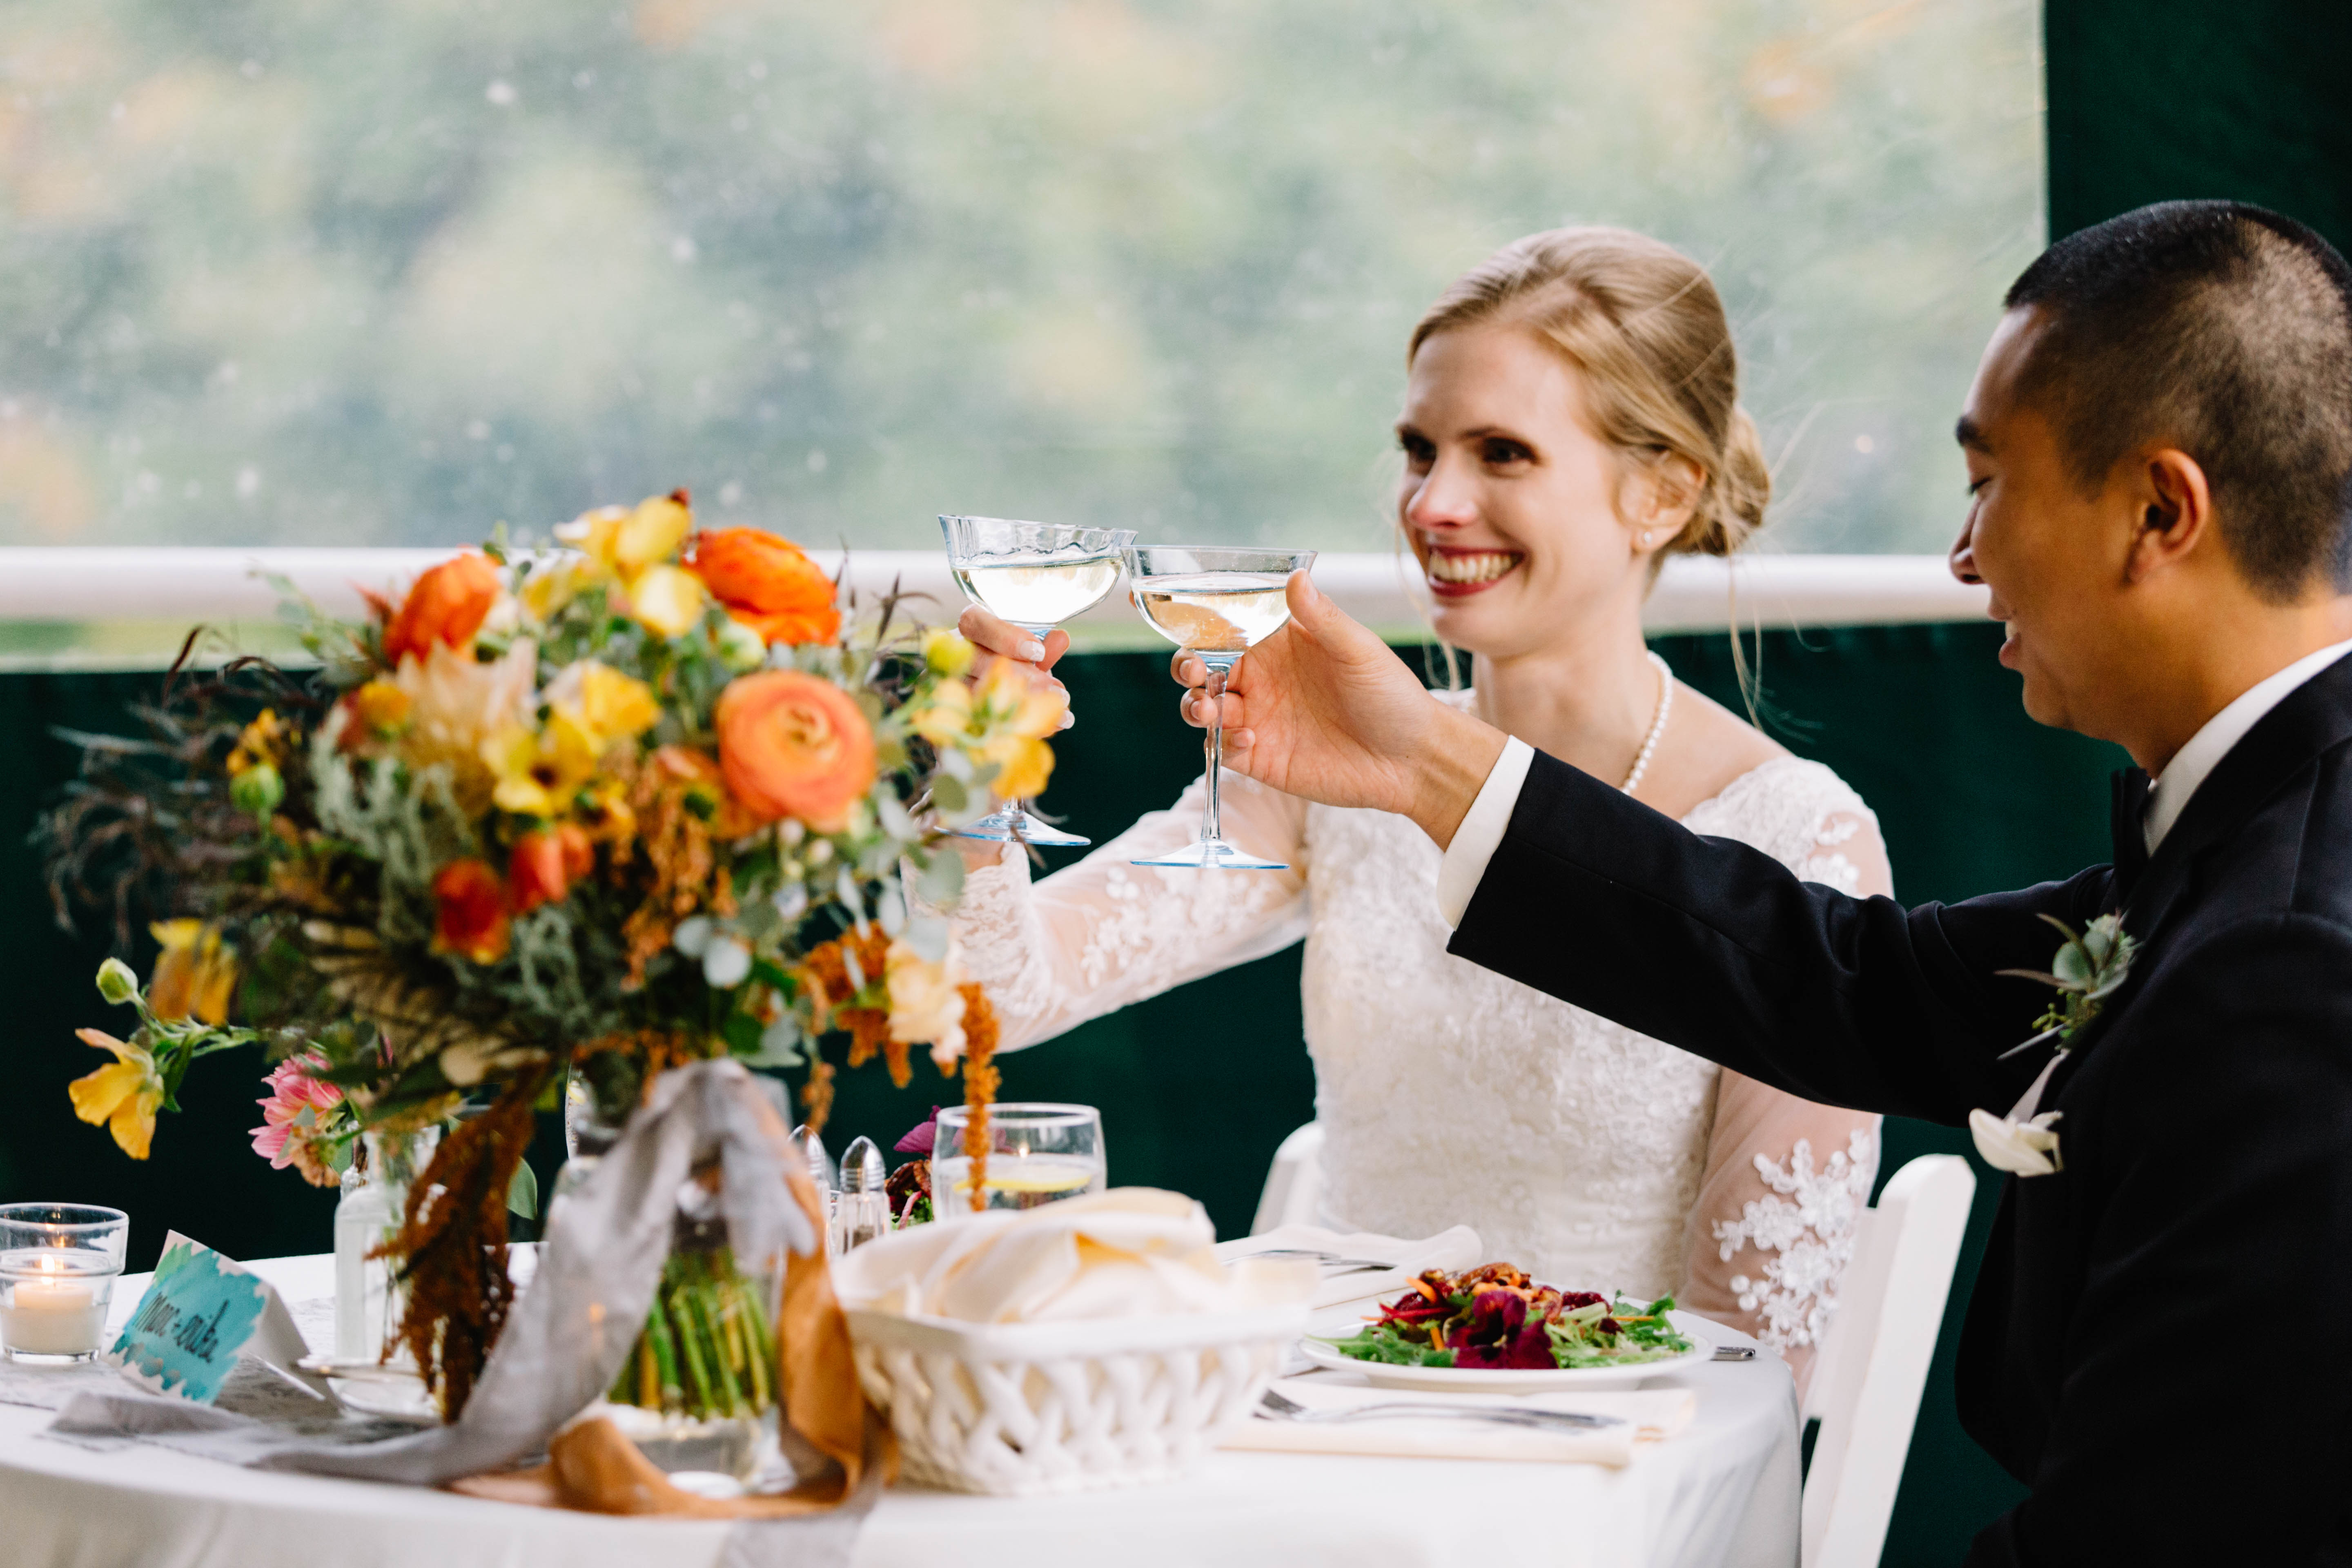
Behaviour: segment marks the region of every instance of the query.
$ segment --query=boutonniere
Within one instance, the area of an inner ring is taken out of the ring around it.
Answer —
[[[1979,1109],[1970,1110],[1969,1126],[1979,1153],[1993,1167],[2022,1177],[2050,1174],[2063,1169],[2056,1125],[2063,1112],[2039,1112],[2039,1102],[2057,1065],[2068,1056],[2074,1037],[2098,1016],[2106,999],[2126,982],[2137,945],[2122,928],[2120,913],[2100,916],[2080,933],[2050,915],[2042,916],[2065,937],[2048,971],[2002,970],[1999,974],[2041,981],[2057,991],[2051,1006],[2036,1022],[2037,1034],[2001,1056],[2002,1060],[2054,1039],[2058,1046],[2035,1080],[2005,1118]]]

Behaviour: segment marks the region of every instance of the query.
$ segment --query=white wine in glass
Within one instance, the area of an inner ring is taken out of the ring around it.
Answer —
[[[1178,647],[1200,657],[1208,669],[1204,691],[1212,700],[1212,719],[1205,742],[1205,795],[1202,830],[1196,841],[1170,855],[1134,861],[1137,865],[1189,868],[1283,869],[1286,864],[1251,855],[1221,837],[1220,783],[1223,739],[1221,699],[1231,672],[1246,650],[1278,631],[1290,618],[1286,590],[1291,574],[1309,568],[1317,555],[1311,551],[1157,546],[1131,548],[1127,555],[1133,602],[1147,623]]]
[[[1031,629],[1052,626],[1082,612],[1102,599],[1117,583],[1121,563],[1116,556],[1034,564],[985,563],[954,568],[955,578],[969,598],[1005,620]]]
[[[1102,599],[1118,582],[1125,549],[1133,542],[1134,531],[944,514],[940,517],[953,575],[972,603],[1042,638],[1056,625],[1083,612]],[[1029,813],[1026,802],[1008,801],[1003,807],[958,830],[961,837],[999,841],[1015,839],[1036,846],[1079,847],[1092,841],[1057,828]]]

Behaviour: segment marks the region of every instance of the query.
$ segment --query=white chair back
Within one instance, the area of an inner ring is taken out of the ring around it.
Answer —
[[[1855,1254],[1840,1288],[1838,1315],[1815,1363],[1806,1414],[1821,1420],[1802,1498],[1801,1568],[1874,1568],[1879,1561],[1977,1184],[1966,1160],[1950,1154],[1914,1159],[1889,1179],[1876,1205],[1861,1215]]]
[[[1315,1224],[1319,1208],[1323,1187],[1319,1158],[1324,1140],[1323,1129],[1312,1121],[1295,1130],[1280,1144],[1272,1161],[1250,1235],[1263,1235],[1286,1224]]]

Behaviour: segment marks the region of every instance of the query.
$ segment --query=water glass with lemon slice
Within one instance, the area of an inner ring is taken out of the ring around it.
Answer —
[[[1107,1164],[1098,1110],[1085,1105],[1042,1102],[1009,1102],[993,1105],[988,1114],[989,1155],[982,1184],[985,1208],[1024,1210],[1106,1188]],[[943,1220],[972,1213],[971,1162],[963,1149],[970,1111],[961,1106],[941,1109],[938,1115],[931,1167],[934,1215]]]

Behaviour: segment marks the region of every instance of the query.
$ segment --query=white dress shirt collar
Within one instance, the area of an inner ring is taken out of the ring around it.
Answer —
[[[2210,772],[2259,721],[2293,692],[2352,651],[2352,639],[2318,649],[2252,686],[2209,720],[2175,755],[2151,784],[2142,823],[2145,845],[2152,855]]]

